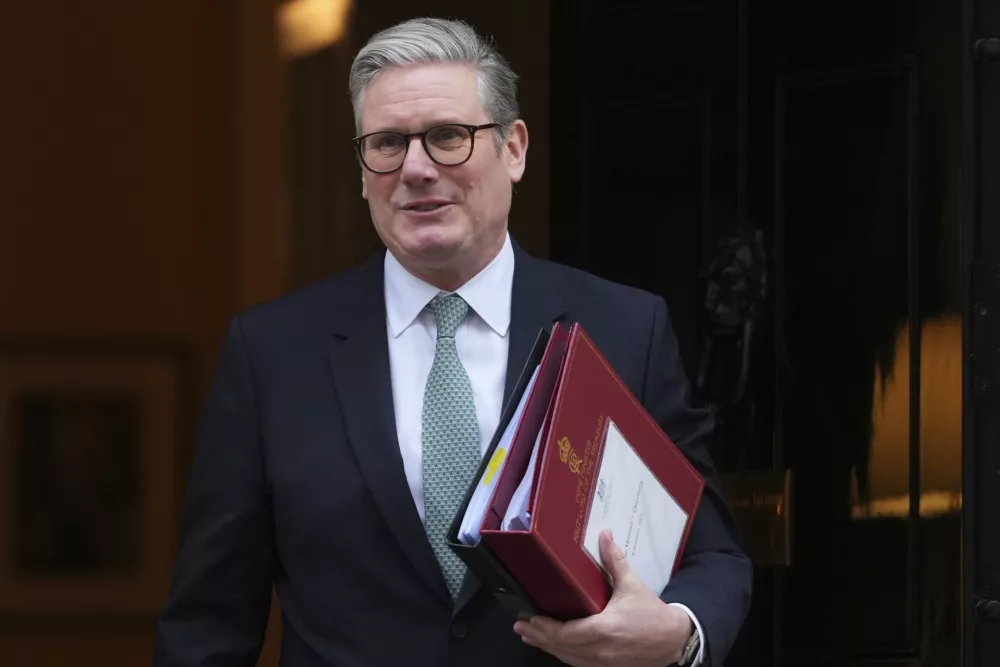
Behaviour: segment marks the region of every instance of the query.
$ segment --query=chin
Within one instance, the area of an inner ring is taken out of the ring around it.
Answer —
[[[397,240],[402,249],[409,255],[431,259],[439,259],[449,257],[460,251],[468,237],[461,224],[443,222],[435,224],[425,224],[418,226],[410,226]]]
[[[403,244],[403,249],[405,253],[416,259],[435,264],[439,264],[447,261],[460,254],[463,246],[460,242],[451,242],[443,240],[425,240],[421,242],[412,242]]]

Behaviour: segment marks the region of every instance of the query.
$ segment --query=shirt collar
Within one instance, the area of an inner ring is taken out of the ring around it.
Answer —
[[[514,256],[509,233],[500,252],[483,270],[463,285],[455,292],[467,302],[470,308],[500,336],[505,336],[509,328],[512,285],[514,268]],[[387,250],[384,263],[385,295],[389,332],[394,338],[402,334],[416,319],[427,305],[436,295],[446,293],[418,278],[405,269],[391,253]]]

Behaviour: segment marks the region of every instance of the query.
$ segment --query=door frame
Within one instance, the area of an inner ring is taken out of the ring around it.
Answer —
[[[1000,190],[989,186],[1000,178],[1000,55],[990,58],[976,51],[977,39],[1000,36],[1000,4],[995,0],[964,0],[963,9],[968,48],[963,59],[963,96],[964,112],[963,163],[965,190],[963,194],[963,278],[965,282],[964,326],[963,495],[963,667],[977,667],[1000,664],[1000,618],[989,622],[977,612],[977,605],[984,599],[1000,600],[1000,567],[988,564],[1000,562],[1000,535],[986,527],[990,518],[1000,513],[1000,477],[989,472],[1000,469],[1000,349],[995,341],[1000,340]]]

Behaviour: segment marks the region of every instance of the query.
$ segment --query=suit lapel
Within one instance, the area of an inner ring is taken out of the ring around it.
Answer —
[[[510,337],[503,403],[505,406],[509,402],[518,379],[541,330],[550,326],[566,314],[566,309],[561,299],[544,277],[541,263],[531,257],[515,246],[516,263],[512,291]]]
[[[394,536],[417,570],[434,592],[448,605],[451,601],[438,562],[431,548],[412,498],[404,470],[396,433],[389,362],[381,261],[374,261],[363,269],[359,298],[349,306],[336,331],[329,357],[350,443],[372,496]]]
[[[543,263],[529,256],[514,243],[515,266],[512,290],[510,335],[503,405],[509,402],[518,379],[540,331],[563,317],[567,312],[562,300],[545,278]],[[481,589],[481,582],[472,574],[468,573],[459,592],[454,609],[455,616],[470,602]]]

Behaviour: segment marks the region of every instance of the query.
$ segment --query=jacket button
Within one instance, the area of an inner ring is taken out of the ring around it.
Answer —
[[[461,621],[458,621],[451,625],[450,633],[453,638],[458,639],[463,639],[467,634],[467,624]]]

